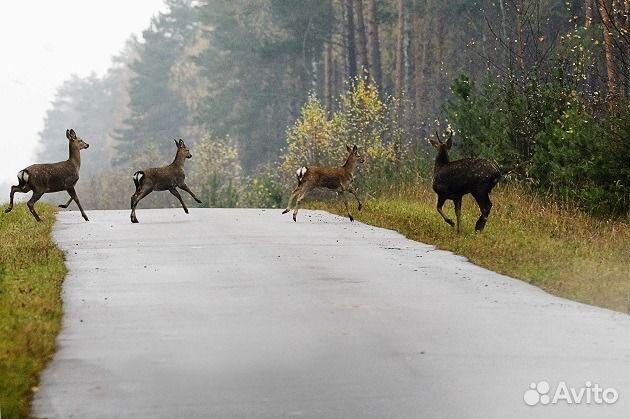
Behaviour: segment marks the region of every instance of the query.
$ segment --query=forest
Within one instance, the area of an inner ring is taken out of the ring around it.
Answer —
[[[168,10],[156,16],[139,38],[131,37],[104,76],[73,77],[60,86],[40,132],[40,161],[56,161],[67,157],[66,128],[71,127],[92,146],[84,153],[78,190],[85,208],[100,209],[128,208],[133,186],[131,175],[137,169],[171,163],[175,152],[174,139],[184,138],[194,157],[187,165],[188,183],[208,207],[282,207],[295,181],[294,170],[304,164],[337,165],[344,159],[345,144],[358,144],[368,156],[355,181],[362,195],[373,196],[385,189],[416,182],[430,182],[434,153],[426,140],[436,132],[454,131],[454,156],[482,156],[494,160],[502,170],[504,182],[514,182],[547,199],[576,206],[595,215],[620,216],[630,209],[630,0],[231,0],[167,0]],[[170,194],[153,194],[143,206],[177,206]]]

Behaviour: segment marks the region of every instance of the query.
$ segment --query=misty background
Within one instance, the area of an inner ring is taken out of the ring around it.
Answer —
[[[427,181],[434,156],[425,139],[436,131],[455,130],[456,155],[481,155],[497,161],[508,179],[522,183],[555,199],[574,202],[593,213],[620,214],[628,211],[630,176],[629,48],[630,42],[630,0],[303,0],[168,0],[161,1],[89,3],[76,1],[45,3],[34,17],[28,5],[14,4],[2,17],[1,34],[9,59],[2,70],[3,144],[0,177],[5,195],[18,170],[34,162],[49,162],[67,159],[66,128],[72,128],[91,145],[82,155],[81,179],[76,187],[85,209],[128,208],[133,186],[130,174],[144,167],[168,164],[176,151],[172,139],[184,138],[194,157],[187,165],[191,186],[209,206],[280,206],[294,180],[292,170],[305,163],[336,164],[343,159],[343,143],[356,143],[367,149],[369,161],[359,174],[364,192],[372,193],[393,183]],[[178,204],[169,194],[153,194],[141,206],[174,206]]]

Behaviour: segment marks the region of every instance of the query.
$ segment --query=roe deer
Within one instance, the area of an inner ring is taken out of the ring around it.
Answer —
[[[162,167],[145,169],[134,173],[133,180],[136,187],[136,191],[131,198],[131,222],[135,224],[139,222],[135,214],[136,207],[139,201],[153,191],[168,191],[178,199],[186,213],[190,213],[176,187],[189,193],[197,203],[202,203],[190,189],[185,182],[184,162],[192,156],[182,139],[174,140],[177,147],[176,155],[174,161],[169,165]]]
[[[449,225],[454,226],[453,221],[447,217],[442,210],[444,202],[448,199],[453,200],[454,204],[457,222],[457,233],[460,229],[462,197],[470,192],[481,210],[481,214],[475,225],[475,230],[480,231],[484,228],[492,206],[489,195],[491,191],[500,179],[501,175],[496,165],[487,159],[470,157],[450,162],[448,152],[452,145],[453,132],[451,131],[448,140],[444,144],[436,131],[437,142],[429,138],[430,144],[438,150],[433,173],[433,189],[437,195],[437,210],[442,217]]]
[[[361,211],[362,205],[352,184],[353,180],[353,172],[357,162],[363,163],[364,159],[360,153],[358,148],[355,144],[353,147],[346,146],[349,155],[344,165],[340,167],[328,167],[308,166],[299,168],[296,172],[298,184],[290,197],[286,209],[282,212],[285,214],[290,211],[291,203],[295,198],[295,205],[293,215],[293,220],[296,221],[299,205],[306,194],[315,188],[325,188],[336,191],[338,195],[343,201],[350,221],[355,221],[349,211],[348,204],[343,194],[346,190],[355,196],[358,204],[358,210]]]
[[[77,136],[74,129],[66,130],[66,136],[69,141],[69,158],[61,162],[49,164],[34,164],[20,171],[17,175],[19,184],[11,187],[9,207],[4,212],[8,213],[13,209],[15,192],[26,193],[33,190],[33,193],[27,205],[32,215],[37,221],[41,221],[33,205],[46,193],[50,193],[62,191],[67,191],[70,197],[67,203],[58,206],[66,209],[74,199],[85,221],[89,221],[87,216],[82,208],[74,187],[79,179],[79,174],[81,162],[80,151],[89,147],[85,141]]]

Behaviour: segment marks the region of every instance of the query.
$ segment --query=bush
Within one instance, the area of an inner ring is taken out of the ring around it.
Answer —
[[[237,148],[229,143],[228,139],[218,139],[207,134],[195,147],[191,170],[189,176],[191,189],[200,191],[199,197],[206,206],[213,207],[238,207],[240,193],[242,188],[241,169]]]
[[[312,95],[302,109],[300,117],[287,131],[287,146],[280,165],[286,189],[295,182],[295,169],[307,165],[338,166],[344,163],[347,156],[345,145],[357,144],[365,156],[365,164],[359,165],[356,175],[358,185],[378,187],[398,176],[401,166],[401,155],[407,152],[409,146],[402,140],[405,136],[403,130],[398,127],[396,112],[392,112],[393,107],[391,97],[385,101],[380,98],[377,87],[363,78],[354,78],[349,85],[349,90],[340,95],[338,112],[331,113]]]
[[[240,205],[245,207],[266,208],[279,208],[283,205],[283,201],[288,190],[284,188],[279,176],[279,171],[274,167],[270,165],[258,169],[255,176],[248,178],[241,197]]]
[[[524,81],[510,78],[476,88],[474,81],[464,76],[459,77],[452,86],[454,97],[445,107],[446,113],[461,136],[460,149],[466,155],[479,155],[497,160],[503,172],[522,180],[526,179],[540,190],[547,192],[560,199],[575,202],[592,213],[624,213],[629,209],[630,166],[627,162],[630,155],[630,113],[625,105],[622,111],[608,112],[606,117],[600,117],[596,110],[587,106],[588,101],[559,75],[553,75],[544,80],[531,78]]]

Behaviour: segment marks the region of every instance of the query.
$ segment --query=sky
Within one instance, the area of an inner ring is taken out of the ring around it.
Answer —
[[[16,183],[16,173],[33,162],[38,144],[38,133],[43,127],[44,116],[62,82],[72,75],[87,76],[93,72],[102,76],[109,66],[113,56],[123,49],[126,41],[133,33],[141,37],[141,32],[149,25],[151,18],[167,8],[161,0],[36,0],[32,1],[10,1],[3,4],[0,16],[0,55],[2,59],[0,68],[0,187]],[[0,202],[8,200],[8,190],[0,190]],[[59,141],[65,141],[65,132],[59,132]]]

